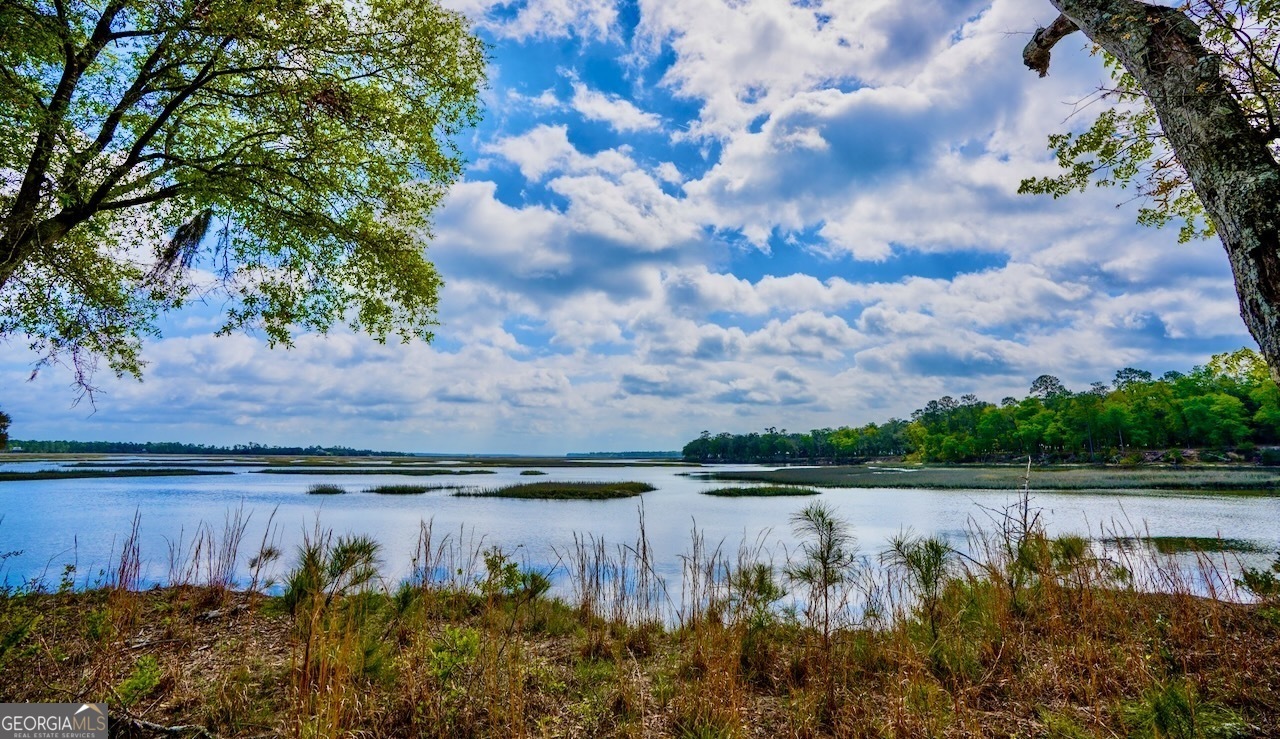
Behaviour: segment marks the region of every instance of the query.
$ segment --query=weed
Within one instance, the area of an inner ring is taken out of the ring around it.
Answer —
[[[137,660],[131,673],[115,690],[121,705],[127,708],[134,706],[138,701],[150,695],[160,684],[162,672],[159,664],[155,657],[148,655],[144,655]]]

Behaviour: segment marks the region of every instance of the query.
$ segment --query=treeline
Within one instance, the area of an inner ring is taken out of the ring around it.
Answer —
[[[611,459],[675,459],[680,458],[681,452],[670,450],[663,451],[633,451],[611,452],[571,452],[566,454],[566,458]]]
[[[1168,372],[1158,378],[1143,369],[1120,369],[1111,383],[1097,382],[1080,393],[1068,390],[1059,379],[1048,374],[1037,377],[1025,398],[1006,397],[998,404],[983,401],[972,395],[933,399],[912,414],[910,421],[895,419],[858,428],[817,429],[804,434],[769,428],[764,433],[703,435],[684,446],[684,459],[698,462],[825,463],[854,462],[874,457],[903,455],[923,462],[961,462],[992,461],[1030,455],[1047,461],[1140,461],[1143,451],[1170,450],[1169,461],[1179,461],[1181,448],[1233,451],[1252,459],[1259,445],[1280,444],[1280,392],[1260,356],[1251,349],[1216,355],[1188,373]]]
[[[707,430],[683,447],[683,460],[696,462],[825,463],[840,463],[855,462],[870,457],[903,455],[912,451],[906,434],[909,423],[899,419],[892,419],[881,425],[871,423],[859,428],[848,427],[816,429],[806,433],[789,433],[784,429],[768,428],[764,433],[732,434],[726,432],[713,436]]]
[[[117,453],[140,454],[186,454],[340,456],[360,457],[373,456],[413,456],[407,453],[356,449],[340,446],[327,447],[315,446],[303,447],[271,446],[254,443],[222,446],[173,442],[121,442],[99,441],[88,442],[59,440],[54,441],[22,440],[10,440],[10,451],[20,451],[30,453]]]

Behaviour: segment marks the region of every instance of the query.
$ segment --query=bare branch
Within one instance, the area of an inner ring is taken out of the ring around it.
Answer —
[[[1023,54],[1024,64],[1030,69],[1037,71],[1041,78],[1047,75],[1049,66],[1051,49],[1064,37],[1078,30],[1077,24],[1065,15],[1060,15],[1049,27],[1037,29],[1031,41],[1024,47]]]

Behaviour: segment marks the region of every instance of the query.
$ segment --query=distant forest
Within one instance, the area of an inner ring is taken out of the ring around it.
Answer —
[[[856,427],[824,428],[796,434],[770,427],[762,433],[712,435],[706,431],[683,447],[684,460],[702,462],[828,463],[855,462],[875,457],[900,456],[923,462],[978,462],[1032,456],[1042,460],[1140,462],[1149,450],[1169,450],[1163,457],[1168,461],[1181,461],[1180,449],[1195,448],[1254,457],[1260,445],[1280,444],[1280,392],[1261,357],[1253,350],[1245,349],[1215,356],[1189,373],[1169,372],[1156,379],[1150,372],[1132,368],[1121,369],[1110,384],[1098,381],[1085,391],[1071,392],[1055,376],[1043,375],[1034,380],[1025,398],[1006,397],[997,405],[970,395],[932,399],[907,420],[897,419]],[[1261,456],[1266,463],[1280,462],[1280,452],[1266,450]]]
[[[147,454],[298,455],[313,456],[413,456],[407,453],[354,449],[340,446],[328,447],[313,446],[307,447],[270,446],[255,443],[226,446],[219,446],[173,442],[146,442],[142,443],[98,441],[93,442],[18,440],[14,439],[9,442],[10,451],[21,451],[31,453],[112,453]]]

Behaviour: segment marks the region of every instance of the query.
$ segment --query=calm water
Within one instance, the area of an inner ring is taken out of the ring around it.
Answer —
[[[384,574],[393,581],[407,575],[421,520],[433,520],[436,535],[461,532],[502,548],[529,565],[547,567],[571,544],[575,533],[602,537],[612,545],[635,543],[641,506],[660,572],[671,582],[679,580],[680,554],[689,551],[690,533],[696,525],[711,546],[722,542],[729,553],[764,534],[775,551],[796,545],[787,519],[811,500],[827,501],[851,524],[864,554],[875,556],[889,538],[905,528],[924,534],[940,534],[962,548],[970,520],[989,521],[983,510],[1009,506],[1016,497],[1009,491],[965,491],[824,489],[820,496],[805,498],[714,498],[698,491],[724,485],[679,475],[685,468],[621,466],[547,469],[544,477],[520,477],[521,468],[500,468],[488,475],[412,477],[400,475],[277,475],[252,472],[260,467],[231,467],[234,474],[196,477],[91,479],[0,483],[0,552],[21,551],[3,562],[3,579],[12,586],[40,577],[55,585],[66,563],[77,565],[77,584],[91,583],[114,561],[136,511],[140,516],[144,581],[161,582],[167,577],[169,543],[190,539],[202,522],[220,528],[227,514],[240,506],[251,516],[241,552],[240,570],[261,539],[273,510],[277,541],[286,558],[275,574],[282,574],[303,534],[319,524],[339,534],[370,534],[382,544]],[[1035,493],[1032,504],[1042,510],[1049,532],[1100,536],[1100,527],[1116,524],[1154,536],[1218,537],[1252,542],[1264,553],[1280,547],[1280,497],[1174,493]],[[363,488],[386,483],[482,486],[549,480],[633,480],[649,482],[658,489],[637,498],[602,501],[538,501],[454,497],[449,490],[407,496],[365,495]],[[339,484],[351,492],[338,496],[310,496],[304,491],[316,483]],[[47,469],[50,463],[0,463],[0,470]],[[1247,564],[1261,565],[1269,554],[1241,554]]]

